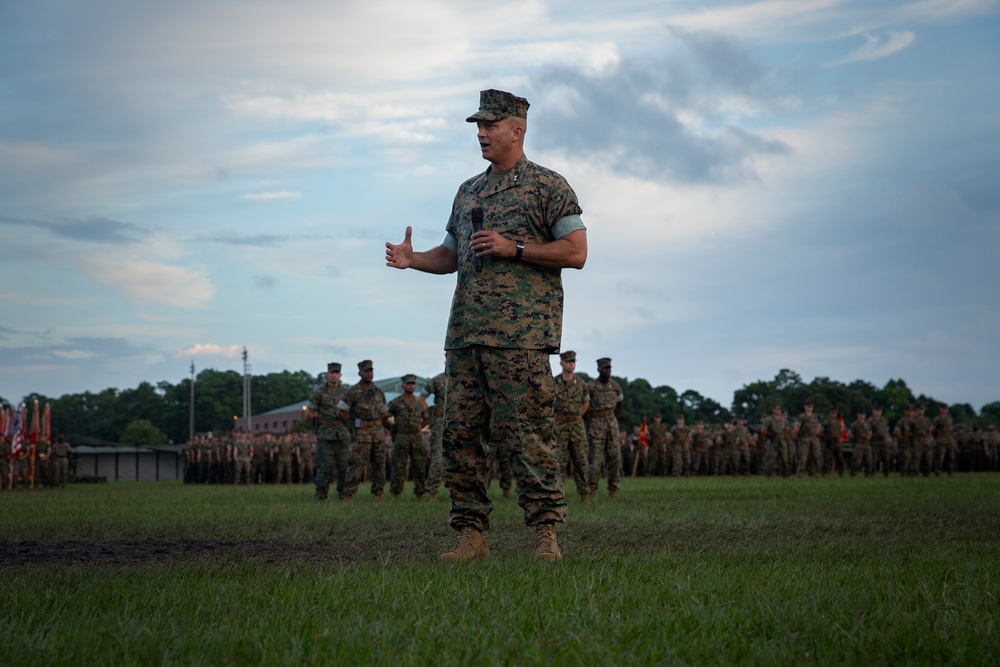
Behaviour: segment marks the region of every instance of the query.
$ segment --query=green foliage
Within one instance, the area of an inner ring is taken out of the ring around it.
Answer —
[[[129,423],[124,430],[120,438],[121,442],[126,444],[142,446],[143,445],[162,445],[167,443],[167,438],[165,434],[148,420],[144,419],[138,419]]]

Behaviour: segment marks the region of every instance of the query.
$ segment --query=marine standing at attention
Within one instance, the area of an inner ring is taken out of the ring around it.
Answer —
[[[327,499],[331,482],[335,481],[339,500],[347,499],[347,488],[351,437],[345,421],[340,414],[338,406],[349,387],[341,382],[342,365],[337,362],[330,362],[327,367],[326,382],[315,390],[310,399],[312,407],[307,413],[307,418],[316,421],[316,443],[314,488],[315,486],[315,500],[322,501]]]
[[[492,503],[487,493],[488,457],[481,436],[492,413],[494,440],[502,441],[514,471],[525,523],[534,528],[535,557],[548,562],[561,559],[553,524],[565,521],[567,509],[553,431],[553,382],[548,356],[560,351],[563,297],[561,269],[584,267],[587,255],[587,236],[576,194],[561,175],[527,160],[523,149],[528,101],[501,90],[481,91],[479,110],[466,120],[476,124],[481,156],[491,164],[486,171],[462,183],[455,198],[443,243],[425,252],[413,252],[409,226],[401,244],[386,243],[387,266],[436,274],[458,273],[446,338],[448,387],[443,442],[445,484],[451,495],[450,525],[461,534],[456,547],[440,556],[449,562],[485,558],[490,551],[482,533],[488,529]]]
[[[623,393],[617,382],[611,379],[612,364],[610,358],[597,359],[598,378],[588,383],[591,400],[588,436],[589,443],[590,493],[592,498],[596,498],[602,465],[606,469],[609,498],[616,498],[620,487],[622,459],[617,418],[623,407]]]
[[[381,502],[385,484],[386,454],[385,428],[388,428],[387,409],[384,391],[373,382],[373,361],[364,360],[358,363],[360,381],[349,389],[343,396],[338,406],[341,421],[345,423],[350,419],[355,419],[355,439],[350,455],[348,481],[344,499],[349,502],[358,489],[364,468],[370,464],[371,492],[375,503]]]
[[[590,396],[587,384],[575,375],[576,355],[574,351],[565,351],[560,356],[561,373],[554,376],[555,391],[554,418],[554,427],[559,451],[561,473],[565,479],[571,463],[576,488],[582,503],[588,503],[590,498],[589,484],[588,445],[583,417],[589,408]]]

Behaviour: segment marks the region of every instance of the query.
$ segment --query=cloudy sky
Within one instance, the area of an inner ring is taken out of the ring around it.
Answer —
[[[0,3],[0,395],[10,401],[34,391],[51,396],[188,377],[189,367],[241,370],[245,345],[255,373],[303,369],[319,373],[328,361],[375,360],[376,376],[438,373],[454,278],[386,268],[383,245],[412,224],[418,250],[439,244],[457,185],[486,167],[466,116],[476,109],[481,88],[504,88],[530,99],[527,156],[565,175],[579,195],[591,245],[586,268],[563,273],[567,296],[563,348],[578,351],[580,370],[593,373],[597,357],[612,356],[616,375],[698,391],[728,406],[734,390],[783,369],[844,381],[904,378],[915,392],[979,407],[1000,398],[1000,0],[615,0],[513,0],[503,3],[409,0],[162,1],[37,0]]]

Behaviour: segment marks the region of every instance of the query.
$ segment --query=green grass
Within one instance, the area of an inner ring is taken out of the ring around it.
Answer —
[[[995,664],[1000,653],[1000,475],[970,474],[944,479],[738,479],[626,480],[621,500],[571,506],[570,522],[557,532],[565,560],[552,566],[531,560],[532,539],[515,501],[496,501],[489,561],[455,566],[438,562],[437,555],[455,542],[447,523],[447,503],[388,502],[376,507],[364,493],[352,504],[312,502],[310,487],[191,487],[170,483],[78,485],[59,492],[0,494],[0,621],[3,664],[404,664],[462,665],[779,664]]]

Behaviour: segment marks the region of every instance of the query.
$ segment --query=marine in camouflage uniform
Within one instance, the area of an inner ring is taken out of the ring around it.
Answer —
[[[906,406],[904,415],[897,423],[894,432],[898,444],[900,460],[899,465],[901,478],[910,475],[911,466],[916,457],[913,435],[913,425],[914,409]]]
[[[685,425],[685,419],[683,415],[679,415],[676,420],[676,424],[671,430],[671,436],[673,443],[673,467],[672,476],[677,477],[683,476],[687,477],[691,475],[692,446],[693,436],[693,432],[691,428]]]
[[[737,441],[736,447],[737,459],[736,468],[741,475],[749,475],[751,471],[751,435],[743,417],[737,417],[736,425],[733,430]],[[735,470],[733,474],[737,474]]]
[[[412,462],[414,485],[414,492],[418,500],[422,500],[425,490],[425,480],[427,461],[427,452],[421,431],[429,422],[428,410],[414,395],[416,377],[410,373],[402,377],[403,393],[388,403],[387,413],[393,422],[391,427],[394,437],[390,491],[397,500],[403,492],[408,470]]]
[[[872,433],[871,445],[872,449],[873,471],[878,471],[880,467],[884,476],[888,477],[890,473],[893,442],[888,420],[883,416],[881,407],[874,407],[872,417],[868,421],[871,427]]]
[[[812,402],[805,402],[804,411],[798,420],[798,426],[795,432],[797,439],[797,463],[796,474],[801,477],[805,471],[811,476],[818,476],[823,465],[820,436],[823,430],[818,416],[814,414],[814,407]]]
[[[380,502],[385,487],[386,453],[385,429],[389,426],[387,418],[385,394],[373,381],[373,364],[371,360],[364,360],[358,364],[360,380],[346,392],[338,405],[342,421],[355,419],[355,437],[350,456],[349,476],[345,496],[350,499],[357,491],[364,468],[368,465],[371,476],[371,492],[376,502]]]
[[[724,473],[728,472],[729,476],[736,476],[739,470],[738,435],[732,421],[726,421],[723,429],[717,439],[717,445],[722,455],[722,464],[719,470]]]
[[[426,491],[433,502],[437,500],[438,490],[442,482],[443,467],[442,454],[443,420],[447,396],[447,373],[439,373],[428,382],[422,391],[420,399],[422,400],[430,415],[430,458],[426,482]],[[434,395],[434,404],[430,407],[426,402],[426,398]]]
[[[669,471],[669,463],[668,448],[670,439],[667,427],[662,421],[662,415],[656,414],[653,419],[653,423],[648,426],[648,434],[652,456],[651,467],[652,469],[651,474],[659,476],[666,476]]]
[[[842,428],[838,414],[836,410],[830,410],[823,424],[823,432],[822,436],[824,445],[823,466],[823,475],[828,474],[836,470],[841,478],[844,474],[844,463],[842,443]]]
[[[791,472],[791,461],[788,449],[791,428],[780,406],[775,406],[771,415],[764,425],[764,431],[767,437],[766,449],[764,455],[764,471],[768,477],[772,476],[776,471],[787,477]]]
[[[709,455],[711,443],[711,435],[706,429],[703,422],[697,422],[692,439],[692,474],[699,476],[706,476],[710,474],[710,460]]]
[[[622,410],[623,402],[623,394],[619,384],[611,378],[612,363],[610,358],[597,359],[598,378],[588,383],[590,398],[588,439],[589,443],[589,491],[592,496],[596,498],[602,467],[606,471],[609,497],[616,497],[619,489],[622,464],[622,457],[617,416]]]
[[[52,480],[53,488],[65,488],[68,477],[69,463],[69,458],[71,451],[70,445],[60,436],[56,436],[55,440],[52,445]]]
[[[446,339],[448,387],[443,444],[445,466],[444,481],[451,495],[450,525],[461,533],[457,547],[441,555],[444,560],[468,560],[489,555],[482,532],[488,529],[492,504],[487,493],[488,457],[480,437],[491,413],[495,439],[503,442],[514,470],[526,525],[535,526],[536,558],[549,561],[560,559],[553,523],[565,521],[566,505],[552,425],[553,385],[548,356],[560,350],[563,298],[561,268],[583,268],[587,253],[585,228],[575,194],[563,177],[526,159],[522,151],[528,102],[505,91],[489,90],[480,93],[480,110],[466,120],[477,123],[481,156],[492,164],[487,171],[462,183],[454,200],[443,243],[429,251],[413,253],[409,227],[402,244],[386,244],[387,265],[438,274],[458,272]]]
[[[590,395],[588,385],[575,375],[576,354],[572,351],[566,351],[559,356],[562,372],[554,376],[555,393],[554,406],[554,428],[559,450],[561,473],[565,479],[571,468],[575,483],[581,502],[588,502],[590,498],[590,490],[588,456],[588,442],[583,417],[590,405]]]
[[[235,464],[234,473],[234,484],[245,485],[251,483],[251,462],[253,446],[252,440],[247,432],[242,427],[234,434],[233,441],[233,456]]]
[[[337,362],[330,362],[327,367],[326,382],[315,390],[310,399],[312,406],[306,417],[313,420],[316,426],[316,450],[315,459],[314,496],[316,500],[322,501],[328,498],[330,483],[335,481],[338,498],[344,500],[347,496],[349,463],[351,440],[350,432],[340,414],[338,406],[349,387],[341,382],[342,365]]]
[[[277,470],[277,483],[293,483],[293,478],[292,474],[293,466],[293,460],[298,460],[299,450],[289,433],[279,437],[276,448]]]
[[[863,470],[866,477],[871,477],[874,471],[871,448],[872,429],[866,418],[866,412],[859,410],[857,414],[857,419],[849,426],[849,435],[853,444],[853,452],[851,462],[851,476],[854,477],[859,471]]]
[[[935,475],[939,476],[943,470],[947,470],[949,476],[955,472],[955,441],[953,431],[953,421],[946,405],[940,405],[939,414],[933,419],[932,428],[935,446],[934,469]]]
[[[933,466],[932,460],[933,442],[933,426],[931,421],[925,414],[924,404],[919,404],[914,415],[912,425],[913,449],[915,453],[915,464],[914,475],[921,473],[925,478],[929,476]]]

